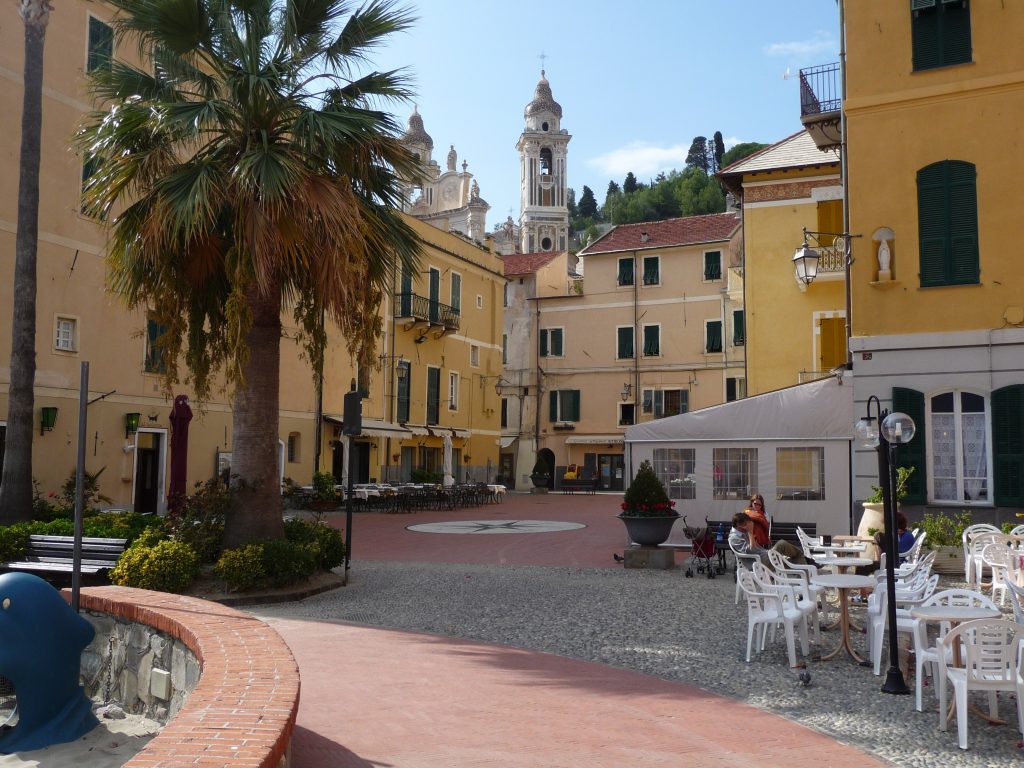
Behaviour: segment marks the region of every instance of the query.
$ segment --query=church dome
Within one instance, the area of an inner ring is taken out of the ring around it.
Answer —
[[[403,134],[402,139],[405,143],[420,144],[425,145],[428,149],[433,150],[433,140],[424,128],[423,119],[414,106],[414,111],[409,118],[407,131]]]
[[[525,108],[525,116],[528,117],[542,113],[551,113],[560,119],[562,116],[562,107],[554,100],[550,86],[545,76],[544,70],[541,70],[541,78],[536,86],[534,98]]]

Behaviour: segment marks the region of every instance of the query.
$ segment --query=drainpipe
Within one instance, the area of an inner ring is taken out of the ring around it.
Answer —
[[[315,384],[315,395],[314,454],[313,471],[314,475],[320,471],[322,446],[323,398],[323,390],[324,378],[323,367],[326,362],[326,354],[327,350],[325,322],[325,311],[322,307],[320,315],[320,322],[325,334],[325,343],[320,370],[317,374]]]
[[[535,359],[536,381],[536,396],[534,434],[534,449],[535,453],[534,464],[535,466],[539,455],[540,417],[542,402],[542,372],[540,366],[539,343],[539,329],[541,311],[539,297],[535,297],[535,330],[533,347]],[[536,276],[534,282],[534,289],[536,293]]]
[[[634,422],[639,424],[639,414],[636,409],[636,405],[642,402],[640,387],[640,378],[639,363],[642,340],[639,327],[638,294],[638,281],[643,278],[638,272],[637,253],[634,249],[632,253],[634,278],[633,283],[634,334],[634,382],[633,386],[634,392]]]
[[[848,154],[848,130],[845,106],[847,95],[846,61],[845,10],[845,0],[839,0],[840,48],[841,106],[840,112],[841,132],[840,156],[843,196],[843,230],[844,236],[845,282],[845,296],[847,355],[847,368],[852,370],[852,354],[850,344],[852,333],[852,241],[849,236],[850,228]]]

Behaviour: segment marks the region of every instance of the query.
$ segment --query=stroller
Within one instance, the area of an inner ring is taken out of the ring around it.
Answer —
[[[715,535],[705,518],[705,526],[699,527],[687,525],[685,515],[683,521],[683,533],[691,542],[691,551],[690,556],[686,563],[686,578],[694,577],[694,567],[697,573],[706,574],[707,578],[712,579],[716,576],[716,542]]]

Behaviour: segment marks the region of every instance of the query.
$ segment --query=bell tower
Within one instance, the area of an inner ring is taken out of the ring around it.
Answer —
[[[524,110],[525,127],[517,144],[521,167],[520,246],[522,252],[560,251],[568,249],[569,227],[567,200],[567,148],[571,137],[566,130],[561,128],[562,108],[553,98],[550,85],[543,69],[533,99]]]

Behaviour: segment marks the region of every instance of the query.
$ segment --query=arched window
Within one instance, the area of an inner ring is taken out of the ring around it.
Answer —
[[[947,502],[971,505],[992,503],[991,488],[992,461],[989,405],[987,396],[966,390],[955,389],[933,394],[927,398],[929,480],[931,488],[930,499],[937,503]]]
[[[551,175],[553,166],[552,159],[552,153],[550,148],[545,147],[540,150],[540,175]]]

